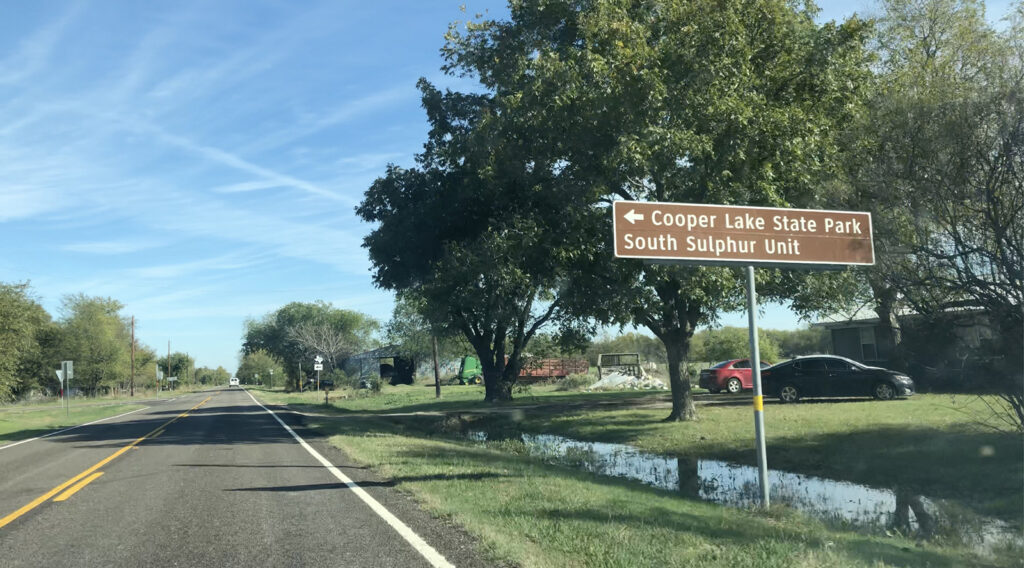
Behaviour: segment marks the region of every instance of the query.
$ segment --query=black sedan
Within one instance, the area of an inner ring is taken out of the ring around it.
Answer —
[[[825,397],[872,396],[880,400],[891,400],[900,396],[914,395],[915,386],[910,377],[900,372],[882,368],[866,366],[855,361],[838,356],[816,355],[798,358],[778,364],[762,371],[764,393],[776,395],[783,403],[792,403],[806,397]]]

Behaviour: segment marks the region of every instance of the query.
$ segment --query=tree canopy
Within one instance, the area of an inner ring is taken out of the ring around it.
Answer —
[[[1018,425],[1024,422],[1024,387],[1020,341],[1024,331],[1024,142],[1024,8],[1019,3],[1003,31],[997,31],[985,19],[983,3],[971,0],[885,0],[878,24],[878,71],[866,112],[850,131],[848,169],[852,187],[850,203],[875,210],[878,267],[863,271],[876,312],[891,330],[893,343],[901,345],[898,312],[910,312],[937,321],[948,320],[957,313],[985,313],[993,336],[977,355],[990,361],[986,373],[994,387],[1005,395]],[[906,354],[901,347],[896,352],[902,360]]]
[[[44,347],[51,344],[55,337],[55,328],[48,313],[35,300],[31,295],[28,283],[10,284],[0,283],[0,402],[8,401],[20,394],[33,385],[36,378],[45,372],[43,357]]]
[[[284,368],[280,360],[263,350],[258,350],[243,355],[236,375],[245,384],[261,384],[273,388],[275,384],[283,384],[285,380]]]
[[[261,351],[277,360],[293,380],[298,380],[300,363],[305,371],[311,371],[314,357],[318,355],[325,357],[328,371],[332,370],[340,363],[340,359],[368,348],[372,344],[374,335],[380,324],[374,319],[360,312],[335,307],[329,302],[317,301],[313,302],[292,302],[261,318],[246,320],[242,349],[242,357]]]
[[[122,385],[130,374],[129,347],[131,343],[129,324],[119,313],[124,308],[120,302],[111,298],[91,297],[80,293],[64,297],[61,306],[61,358],[74,361],[74,386],[92,394],[102,387],[109,388]]]
[[[550,192],[554,164],[538,162],[530,150],[531,142],[506,132],[507,123],[490,119],[502,112],[491,95],[443,94],[421,79],[422,100],[432,127],[423,153],[417,156],[418,167],[407,170],[393,166],[369,188],[357,212],[365,220],[379,225],[363,240],[374,266],[374,281],[381,287],[413,295],[421,302],[421,314],[435,327],[456,329],[461,332],[480,358],[484,373],[487,400],[509,400],[528,343],[543,326],[556,325],[564,335],[576,334],[589,325],[579,306],[585,301],[577,278],[580,266],[592,262],[594,247],[579,226],[581,216],[564,214],[565,207],[573,207],[573,195]]]
[[[543,180],[529,199],[561,204],[562,223],[580,231],[586,244],[608,245],[611,217],[603,207],[613,199],[809,207],[828,202],[823,189],[840,166],[837,139],[841,126],[855,116],[869,72],[866,45],[870,26],[857,19],[817,26],[811,12],[784,1],[683,1],[643,3],[608,0],[582,1],[512,2],[509,21],[486,20],[468,23],[465,32],[450,30],[445,50],[448,71],[477,77],[486,90],[487,111],[474,122],[460,122],[458,134],[427,144],[428,151],[475,139],[466,132],[503,132],[493,143],[524,148],[530,178]],[[625,261],[612,262],[605,247],[603,270],[593,270],[586,287],[591,317],[645,326],[666,345],[673,396],[671,419],[686,419],[695,415],[688,387],[678,371],[696,327],[715,322],[718,313],[741,307],[742,289],[737,272],[721,268],[664,267]],[[800,278],[764,270],[762,284]],[[795,293],[793,285],[768,288],[781,298]],[[577,263],[576,272],[587,272],[586,263]],[[468,153],[458,144],[458,157]]]

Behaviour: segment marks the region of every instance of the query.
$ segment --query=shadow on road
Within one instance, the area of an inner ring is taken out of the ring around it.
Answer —
[[[402,483],[419,481],[458,480],[478,481],[484,479],[509,477],[508,476],[495,473],[476,473],[472,474],[446,475],[442,474],[419,476],[396,477],[390,480],[378,481],[358,481],[358,487],[393,487]],[[315,484],[265,487],[252,487],[240,488],[225,490],[232,492],[291,492],[342,489],[349,489],[348,485],[341,483],[329,483],[325,484]]]

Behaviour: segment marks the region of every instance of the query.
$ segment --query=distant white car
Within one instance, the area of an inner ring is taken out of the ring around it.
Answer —
[[[232,377],[229,381],[229,387],[234,387],[239,386],[239,379],[236,377]]]

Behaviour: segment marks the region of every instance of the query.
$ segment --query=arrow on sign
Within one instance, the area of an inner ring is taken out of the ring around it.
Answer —
[[[635,224],[636,221],[640,221],[644,220],[644,215],[636,213],[634,209],[632,209],[624,215],[624,218],[630,222],[631,224]]]
[[[61,384],[63,385],[64,379],[64,375],[62,370],[55,370],[56,374]]]

